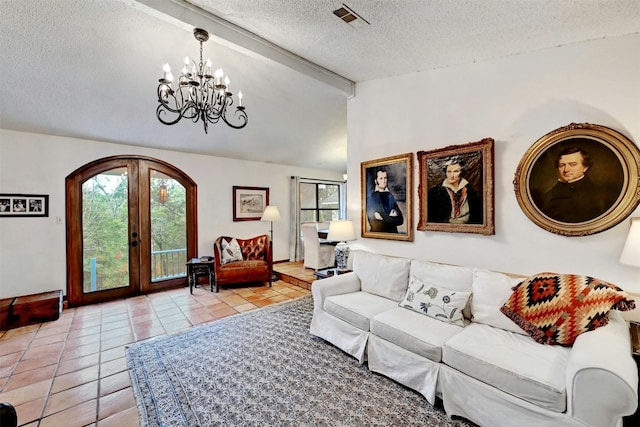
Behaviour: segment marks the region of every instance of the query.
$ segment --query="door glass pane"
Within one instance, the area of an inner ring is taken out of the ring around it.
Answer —
[[[150,184],[151,228],[151,281],[155,282],[173,278],[186,276],[187,246],[186,203],[186,190],[178,181],[156,170],[152,170]]]
[[[126,167],[112,169],[94,176],[82,184],[82,221],[83,243],[83,292],[86,293],[129,286],[128,199],[128,180]]]

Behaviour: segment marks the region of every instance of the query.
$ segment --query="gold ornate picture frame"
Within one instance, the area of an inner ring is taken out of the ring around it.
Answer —
[[[413,173],[413,152],[364,162],[361,163],[361,237],[407,241],[413,241],[412,203],[413,185],[412,177]]]
[[[516,170],[513,184],[517,200],[525,215],[538,226],[552,233],[569,236],[584,236],[604,231],[618,224],[632,213],[640,201],[639,173],[640,151],[636,145],[621,133],[604,126],[586,123],[573,123],[548,133],[536,141],[525,153]]]
[[[469,233],[491,235],[495,234],[494,215],[494,139],[486,138],[479,141],[427,151],[417,152],[420,179],[418,191],[420,204],[418,230]]]

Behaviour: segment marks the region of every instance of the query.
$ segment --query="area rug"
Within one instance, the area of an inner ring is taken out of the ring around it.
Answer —
[[[142,426],[202,427],[219,426],[472,426],[462,419],[448,419],[442,408],[434,408],[419,394],[383,376],[370,372],[365,365],[359,365],[356,360],[330,344],[309,334],[313,305],[312,297],[308,296],[290,302],[218,320],[172,336],[158,337],[132,344],[125,352]]]

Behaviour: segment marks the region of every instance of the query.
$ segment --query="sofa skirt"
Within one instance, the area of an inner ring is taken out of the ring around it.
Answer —
[[[558,413],[542,408],[497,389],[459,372],[443,364],[439,373],[439,383],[442,390],[442,398],[444,409],[449,416],[460,416],[468,419],[481,426],[502,427],[549,427],[565,426],[570,427],[584,427],[584,424],[572,418],[565,413]]]
[[[369,338],[367,348],[368,366],[370,370],[384,375],[411,389],[415,390],[425,397],[430,404],[434,405],[437,392],[438,377],[440,364],[425,358],[372,334]]]
[[[323,310],[315,307],[310,329],[310,333],[324,339],[357,359],[360,364],[364,363],[367,359],[366,348],[369,332],[366,332],[354,326],[327,313]]]

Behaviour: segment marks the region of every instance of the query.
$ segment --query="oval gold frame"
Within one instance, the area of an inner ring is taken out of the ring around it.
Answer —
[[[618,224],[631,214],[640,202],[640,151],[634,143],[619,132],[604,126],[585,123],[573,123],[567,126],[551,131],[536,141],[525,153],[516,170],[513,183],[516,197],[521,208],[528,218],[541,228],[553,233],[569,236],[582,236],[594,234],[608,229]],[[611,157],[618,160],[622,176],[621,190],[610,207],[602,214],[592,219],[583,222],[569,223],[556,220],[543,213],[535,203],[531,186],[532,172],[538,161],[542,159],[548,151],[559,144],[575,138],[586,139],[592,144],[597,143],[602,144],[603,148],[611,151]]]

